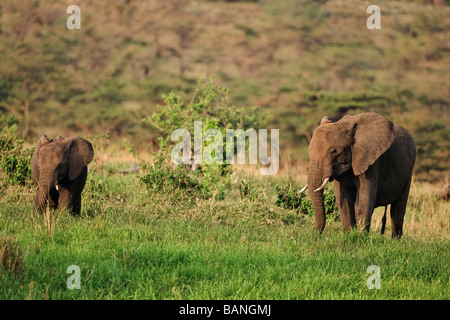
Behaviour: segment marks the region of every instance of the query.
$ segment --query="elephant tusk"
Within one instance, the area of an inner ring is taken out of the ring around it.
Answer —
[[[303,193],[304,191],[308,189],[308,185],[306,185],[306,186],[302,188],[299,192],[299,193]]]
[[[322,184],[319,188],[315,189],[314,192],[316,192],[322,190],[326,185],[329,181],[329,177],[328,177],[326,178],[325,178]]]
[[[58,184],[55,186],[55,187],[57,191],[59,191],[59,187],[60,188]]]

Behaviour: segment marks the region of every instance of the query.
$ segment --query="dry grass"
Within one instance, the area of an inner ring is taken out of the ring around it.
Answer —
[[[434,184],[423,182],[416,182],[413,178],[404,225],[404,232],[405,236],[417,237],[425,239],[430,238],[442,237],[446,240],[450,240],[450,202],[444,199],[445,195],[445,188],[449,183],[444,181],[440,183]],[[273,176],[261,176],[259,171],[260,165],[234,165],[234,169],[243,174],[271,181],[280,181],[283,183],[293,183],[300,187],[306,184],[308,163],[299,159],[293,157],[287,152],[283,152],[280,157],[279,172]],[[138,164],[140,158],[147,162],[152,162],[153,158],[152,154],[147,150],[141,150],[134,156],[123,150],[115,148],[109,148],[96,158],[99,164],[105,165],[120,164],[125,165]],[[381,222],[384,211],[384,206],[376,209],[372,218],[372,232],[380,233],[381,227]],[[388,210],[386,226],[386,234],[390,234],[391,227],[390,223],[389,206]]]
[[[54,236],[53,235],[55,231],[59,220],[62,214],[65,210],[59,208],[55,210],[50,209],[48,205],[44,212],[40,213],[33,211],[32,220],[35,227],[42,231],[40,222],[38,221],[43,220],[43,224],[46,230],[50,236]]]
[[[411,187],[409,201],[405,220],[405,228],[407,233],[413,236],[417,236],[425,238],[432,236],[442,236],[445,240],[450,240],[450,202],[443,199],[443,192],[445,184],[414,183]]]
[[[5,273],[19,277],[23,268],[23,264],[27,254],[23,252],[19,245],[14,237],[10,236],[0,236],[0,274]]]

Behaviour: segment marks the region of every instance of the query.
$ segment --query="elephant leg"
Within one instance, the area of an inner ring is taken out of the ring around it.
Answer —
[[[392,238],[400,238],[403,233],[403,227],[404,217],[406,210],[407,202],[409,194],[410,189],[411,179],[409,179],[404,188],[399,198],[395,202],[391,204],[391,208],[390,212],[391,216],[391,230],[392,228],[391,234]]]
[[[336,199],[337,199],[337,203],[344,231],[348,231],[352,228],[356,228],[355,211],[354,212],[355,205],[354,192],[340,185],[340,183],[336,181],[333,182],[333,187]]]
[[[87,177],[87,167],[84,167],[81,173],[78,177],[75,182],[76,183],[73,200],[73,207],[72,211],[74,215],[76,215],[80,214],[81,210],[81,195],[85,185]]]
[[[356,206],[357,207],[356,212],[358,223],[362,225],[367,232],[370,230],[371,220],[375,206],[378,185],[378,181],[379,163],[376,162],[373,166],[369,167],[369,169],[365,172],[360,175],[359,186],[357,187]]]
[[[384,214],[382,218],[381,234],[383,235],[385,231],[386,220],[387,206],[388,208],[387,204],[385,207]]]
[[[365,231],[369,232],[371,223],[371,219],[373,214],[374,209],[374,205],[372,201],[365,199],[363,200],[359,199],[356,210],[356,214],[358,222],[357,223],[364,228]]]
[[[72,211],[73,215],[79,215],[81,211],[81,195],[75,195],[73,200],[73,204]]]
[[[88,166],[84,167],[82,171],[78,177],[77,180],[77,186],[76,191],[81,197],[81,194],[85,186],[85,185],[87,178],[87,167]]]
[[[66,210],[72,207],[72,196],[69,190],[65,188],[61,187],[59,193],[58,205],[61,211],[62,210]]]

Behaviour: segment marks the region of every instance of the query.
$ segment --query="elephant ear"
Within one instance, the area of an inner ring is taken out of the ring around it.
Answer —
[[[393,123],[377,113],[364,113],[341,119],[344,123],[347,121],[350,129],[349,132],[351,136],[352,166],[354,174],[358,176],[367,170],[369,166],[373,164],[382,154],[388,150],[394,140]]]
[[[325,116],[321,119],[320,125],[321,125],[325,123],[332,123],[333,121],[331,117]]]
[[[36,150],[38,150],[41,146],[50,142],[50,141],[46,135],[42,135],[39,140],[38,143]]]
[[[69,159],[68,170],[68,175],[70,180],[74,180],[82,171],[85,166],[86,166],[92,161],[94,153],[92,145],[90,142],[78,136],[68,138],[64,141],[68,146]]]

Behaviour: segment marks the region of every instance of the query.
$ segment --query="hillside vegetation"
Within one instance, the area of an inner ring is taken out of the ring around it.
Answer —
[[[190,97],[201,74],[213,75],[217,82],[229,88],[234,102],[241,106],[260,106],[269,115],[266,127],[280,129],[282,155],[288,162],[293,159],[308,160],[307,146],[313,130],[324,114],[338,118],[344,114],[371,111],[380,113],[410,130],[417,144],[416,178],[431,181],[448,179],[450,142],[449,115],[450,102],[448,80],[450,69],[450,9],[448,1],[376,1],[381,9],[382,21],[381,30],[367,30],[366,25],[368,2],[351,0],[341,1],[286,0],[280,1],[195,1],[183,0],[161,1],[70,1],[81,8],[81,30],[67,30],[66,23],[68,2],[46,0],[3,0],[0,5],[0,124],[3,132],[16,133],[33,146],[40,135],[109,135],[113,141],[140,146],[155,140],[159,132],[141,120],[152,116],[163,95],[173,91],[185,97]]]

